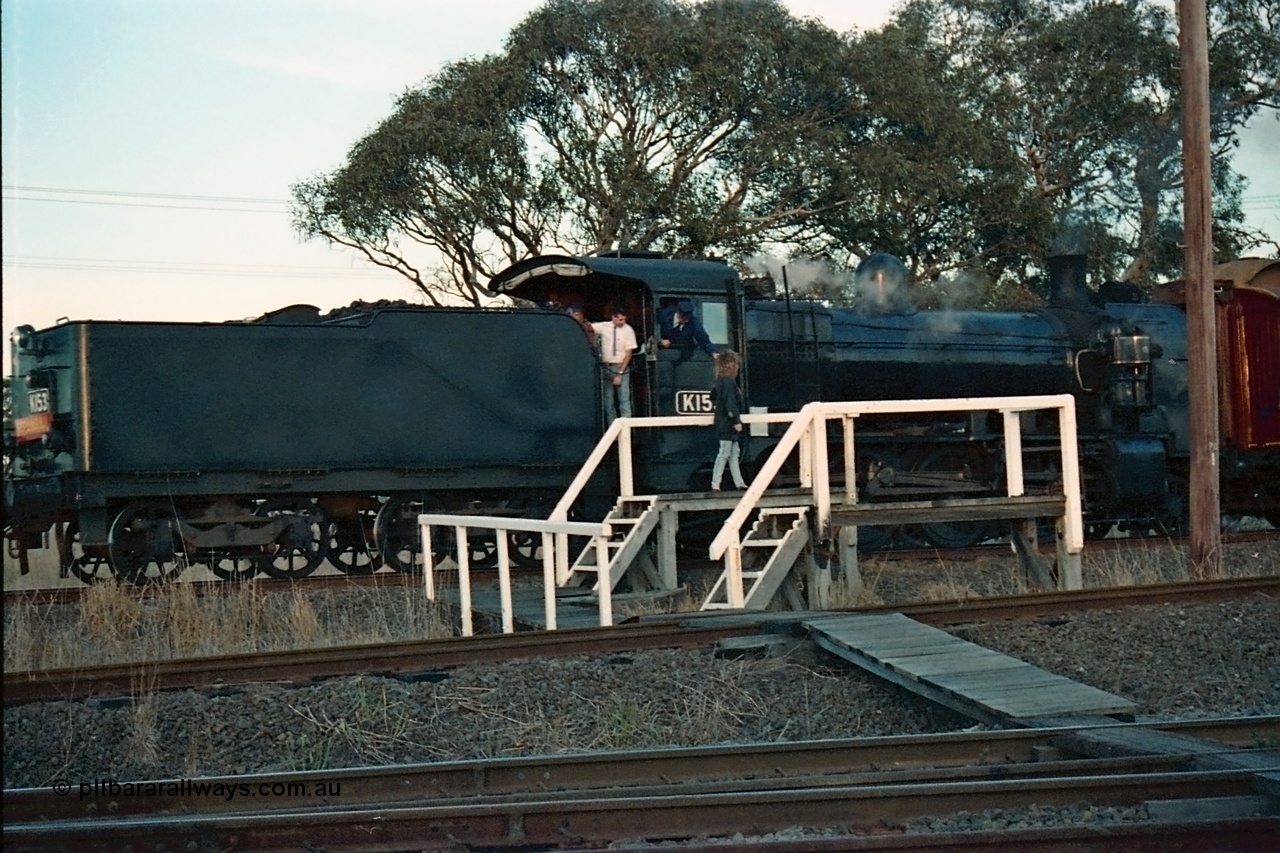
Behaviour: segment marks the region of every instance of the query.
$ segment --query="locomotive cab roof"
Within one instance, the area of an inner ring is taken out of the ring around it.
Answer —
[[[738,274],[722,261],[706,260],[668,259],[648,254],[611,253],[607,256],[574,257],[563,255],[540,256],[520,262],[499,273],[489,283],[490,291],[541,303],[548,301],[551,294],[574,288],[595,291],[612,287],[641,285],[653,292],[676,292],[697,296],[724,296],[727,285],[737,285]]]

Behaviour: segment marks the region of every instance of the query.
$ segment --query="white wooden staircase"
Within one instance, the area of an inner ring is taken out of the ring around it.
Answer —
[[[808,541],[808,515],[811,507],[804,506],[764,507],[760,509],[755,522],[741,542],[742,577],[745,609],[764,610],[781,587]],[[701,606],[701,610],[734,609],[730,596],[731,554],[727,553],[724,569]]]
[[[646,541],[657,526],[660,515],[656,508],[656,495],[621,497],[603,521],[611,526],[612,536],[607,542],[607,565],[610,590],[614,589],[644,547]],[[562,586],[567,587],[591,585],[592,590],[598,591],[601,572],[597,562],[597,548],[588,546],[570,568],[569,574]]]

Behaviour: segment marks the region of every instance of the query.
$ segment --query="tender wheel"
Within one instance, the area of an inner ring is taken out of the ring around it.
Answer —
[[[495,568],[498,564],[496,533],[492,530],[482,531],[474,531],[468,530],[468,537],[470,566],[475,569],[488,569]]]
[[[542,561],[540,553],[542,545],[542,534],[520,531],[512,531],[509,535],[509,554],[513,564],[526,568],[542,568]],[[525,518],[547,518],[554,507],[554,501],[537,497],[517,499],[509,505],[514,509],[520,510]]]
[[[258,555],[233,554],[226,551],[210,550],[204,552],[201,560],[215,576],[224,581],[233,582],[246,581],[257,575],[262,561]]]
[[[376,513],[372,511],[361,511],[353,517],[334,520],[330,526],[330,544],[328,558],[331,564],[348,575],[369,575],[374,573],[382,563],[373,532]]]
[[[280,579],[300,579],[311,575],[326,558],[329,547],[329,523],[324,512],[309,500],[302,498],[279,498],[266,501],[254,513],[264,517],[284,517],[287,523],[274,542],[258,560],[261,570],[272,577]]]
[[[112,568],[107,550],[100,546],[86,550],[81,543],[79,520],[72,520],[62,532],[60,546],[61,569],[87,584],[92,584],[115,579],[116,575]]]
[[[379,552],[386,564],[398,571],[406,573],[417,573],[422,572],[425,564],[422,552],[421,534],[417,519],[419,514],[443,511],[443,506],[439,500],[430,495],[397,495],[390,498],[378,512],[374,527],[374,533]],[[436,558],[455,553],[453,529],[433,528],[433,548],[436,552]]]
[[[520,531],[512,531],[509,535],[509,553],[511,561],[518,566],[526,568],[539,568],[543,565],[540,553],[542,545],[542,534]]]
[[[159,501],[144,501],[128,505],[118,514],[112,524],[108,536],[108,548],[113,569],[119,577],[138,585],[169,582],[181,574],[187,563],[181,536],[180,521],[172,504]]]
[[[869,553],[888,549],[895,539],[895,529],[890,526],[858,526],[856,545],[858,553]]]
[[[935,474],[941,488],[945,491],[947,487],[959,484],[977,484],[977,480],[972,471],[970,458],[965,448],[941,447],[927,454],[913,467],[913,473],[928,473],[933,480]],[[974,521],[970,522],[932,522],[919,525],[920,531],[928,542],[940,548],[953,549],[967,548],[995,535],[999,526],[993,521]]]

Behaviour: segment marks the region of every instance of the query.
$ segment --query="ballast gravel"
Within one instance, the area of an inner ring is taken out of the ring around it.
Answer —
[[[955,731],[973,727],[973,722],[880,681],[802,640],[774,658],[718,657],[711,649],[642,651],[591,658],[536,659],[461,667],[411,680],[372,676],[334,679],[307,686],[260,685],[219,692],[141,692],[136,700],[38,703],[4,708],[4,785],[6,789],[103,780],[160,779],[659,746],[765,742]],[[1171,719],[1280,713],[1280,600],[1248,599],[1212,604],[1146,607],[1082,613],[1033,622],[974,624],[951,629],[958,636],[1137,702],[1140,718]],[[959,815],[913,824],[908,831],[950,831],[1011,825],[1142,819],[1141,809],[1097,810],[1085,805],[1033,815]]]

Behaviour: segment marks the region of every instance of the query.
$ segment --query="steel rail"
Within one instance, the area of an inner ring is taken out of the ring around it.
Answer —
[[[1032,829],[996,831],[962,831],[906,834],[889,832],[794,839],[735,839],[734,849],[759,853],[841,853],[845,851],[942,851],[949,853],[1078,853],[1103,850],[1107,853],[1204,853],[1209,850],[1230,851],[1234,853],[1274,853],[1277,831],[1276,818],[1241,818],[1231,819],[1043,827]],[[727,846],[723,840],[665,842],[660,849],[677,853],[725,853]],[[654,853],[653,844],[609,844],[612,853]],[[559,849],[564,853],[598,853],[600,847]]]
[[[841,611],[716,611],[640,616],[639,623],[670,622],[691,626],[706,624],[736,624],[751,621],[774,624],[801,621],[835,613],[866,614],[901,613],[926,624],[940,626],[977,622],[1034,619],[1107,608],[1208,603],[1252,597],[1273,598],[1280,595],[1280,574],[1254,577],[1177,582],[1151,585],[1096,588],[1069,592],[1052,591],[945,601],[876,605]]]
[[[921,562],[937,564],[938,560],[951,561],[965,561],[1010,555],[1010,543],[1006,541],[998,544],[982,544],[961,548],[917,547],[898,547],[858,554],[860,559],[892,570],[895,564],[905,562]],[[1150,535],[1104,539],[1086,538],[1085,546],[1089,553],[1162,549],[1189,546],[1189,537],[1181,536]],[[1256,530],[1250,531],[1222,532],[1223,545],[1280,542],[1280,530]],[[1055,545],[1050,541],[1040,543],[1038,552],[1046,556],[1053,556]]]
[[[357,674],[405,675],[431,672],[465,664],[508,661],[521,658],[614,653],[639,649],[706,646],[727,638],[778,629],[778,623],[798,623],[814,613],[767,611],[719,611],[648,617],[617,626],[377,644],[60,669],[4,672],[4,704],[79,698],[129,696],[137,692],[283,681],[295,682]],[[859,613],[900,612],[933,626],[988,621],[1041,618],[1094,608],[1196,603],[1252,596],[1280,596],[1280,575],[1262,577],[1031,594],[902,606],[887,605],[842,612]]]
[[[793,785],[884,785],[928,781],[947,781],[1181,769],[1189,756],[1149,755],[1110,759],[1038,761],[1056,739],[1097,728],[1153,730],[1222,743],[1225,751],[1280,739],[1280,715],[1259,717],[1129,724],[1068,724],[1043,728],[706,747],[671,748],[410,764],[385,767],[130,782],[100,779],[68,787],[64,794],[55,786],[7,790],[2,794],[6,820],[16,822],[135,815],[219,813],[238,808],[237,793],[253,798],[256,810],[300,810],[322,802],[346,807],[465,798],[539,795],[606,788],[652,788],[651,795],[677,783],[688,793],[702,783],[741,780],[737,789],[766,788],[788,778]],[[316,798],[316,791],[334,791],[336,785],[342,796]],[[257,799],[259,792],[273,792],[269,799]]]
[[[304,579],[283,579],[260,575],[250,580],[228,581],[216,579],[178,579],[172,583],[135,586],[120,584],[124,588],[141,597],[151,597],[164,594],[176,584],[188,585],[198,596],[231,594],[246,589],[268,593],[291,592],[295,590],[315,591],[359,589],[363,590],[421,588],[422,576],[384,569],[368,575],[336,574],[312,575]],[[60,605],[78,603],[93,586],[80,585],[71,587],[35,587],[28,589],[8,589],[4,591],[4,602],[6,606],[13,604]],[[489,571],[484,569],[473,569],[477,574]]]
[[[611,627],[382,643],[61,669],[5,672],[3,686],[5,704],[77,698],[128,696],[140,690],[152,691],[275,682],[300,682],[351,675],[409,675],[429,673],[464,664],[507,661],[520,658],[602,654],[651,648],[696,647],[716,643],[719,639],[756,633],[757,626],[709,626],[673,631],[670,625],[626,625]]]
[[[231,582],[214,579],[182,580],[177,582],[191,585],[197,595],[222,595],[236,592],[247,586],[262,592],[323,591],[417,588],[423,583],[420,575],[381,569],[370,575],[334,574],[316,574],[303,579],[278,579],[260,575],[249,581]],[[899,563],[924,562],[936,565],[938,561],[965,561],[1010,555],[1009,543],[972,546],[960,549],[920,548],[897,548],[860,554],[861,559],[891,572],[899,571]],[[5,606],[22,604],[45,606],[78,603],[91,586],[82,585],[73,587],[34,587],[27,589],[6,589],[3,594]],[[1090,551],[1161,548],[1186,546],[1187,537],[1149,537],[1085,540]],[[1280,530],[1222,533],[1223,545],[1280,541]],[[143,597],[161,594],[172,585],[149,585],[131,588]],[[701,558],[682,561],[682,565],[721,569],[720,563]],[[542,572],[540,568],[512,566],[512,574],[535,576]],[[497,568],[472,568],[471,575],[497,575]],[[458,574],[454,568],[437,568],[436,573],[446,578]],[[1039,551],[1046,556],[1053,553],[1053,544],[1041,544]]]
[[[495,798],[475,802],[460,800],[430,805],[308,808],[300,810],[11,823],[7,820],[2,834],[8,851],[82,850],[90,843],[96,848],[300,850],[455,849],[464,845],[500,848],[612,842],[619,839],[667,839],[776,832],[798,826],[847,830],[891,826],[924,817],[990,809],[1066,806],[1084,802],[1103,807],[1134,806],[1149,801],[1251,796],[1254,774],[1246,770],[1140,773],[876,785],[796,786],[784,778],[768,790],[739,791],[667,786],[665,793],[639,796],[626,789],[596,789],[523,798]],[[1280,830],[1280,816],[1270,822]]]

